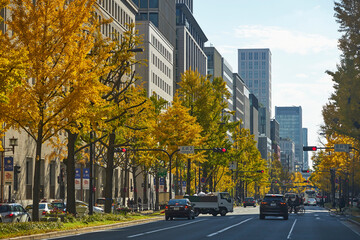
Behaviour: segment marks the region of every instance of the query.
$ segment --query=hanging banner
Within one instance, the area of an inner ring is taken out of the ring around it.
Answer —
[[[159,181],[159,192],[164,192],[165,178],[160,178]]]
[[[4,160],[4,180],[5,184],[11,185],[13,183],[14,175],[13,169],[14,171],[13,164],[13,157],[5,157]]]
[[[81,170],[80,168],[76,168],[75,171],[75,190],[80,190],[81,188]]]
[[[83,180],[82,178],[83,185],[83,189],[85,190],[89,190],[90,186],[89,182],[90,178],[90,172],[89,168],[84,168],[83,171]]]
[[[185,193],[186,191],[186,181],[183,181],[182,184],[182,192]]]

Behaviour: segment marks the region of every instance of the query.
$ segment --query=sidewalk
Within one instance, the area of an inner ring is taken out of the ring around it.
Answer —
[[[162,216],[158,216],[160,217],[155,217],[147,219],[135,220],[134,221],[122,222],[109,225],[102,225],[82,228],[63,231],[59,231],[40,234],[30,235],[11,238],[7,238],[10,240],[30,240],[41,239],[45,239],[75,235],[98,231],[111,229],[116,228],[121,228],[139,224],[142,224],[162,220],[165,218]]]

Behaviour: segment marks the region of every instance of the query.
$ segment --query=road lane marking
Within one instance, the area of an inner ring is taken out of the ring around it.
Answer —
[[[207,220],[205,218],[204,220],[192,221],[184,224],[168,227],[155,230],[146,232],[133,235],[128,236],[127,238],[132,238],[145,235],[148,234],[149,234],[157,232],[164,231],[166,230],[175,228],[180,227],[191,224]]]
[[[207,235],[207,237],[211,237],[218,234],[228,230],[229,229],[230,229],[237,226],[242,224],[254,218],[250,218],[248,219],[247,219],[241,222],[236,224],[223,229],[211,234]]]
[[[287,239],[291,239],[291,235],[295,225],[297,221],[297,219],[295,219],[295,220],[288,235],[287,238]]]
[[[350,226],[349,227],[349,223],[347,221],[346,223],[342,221],[339,221],[353,232],[359,236],[360,236],[360,233],[356,231]]]

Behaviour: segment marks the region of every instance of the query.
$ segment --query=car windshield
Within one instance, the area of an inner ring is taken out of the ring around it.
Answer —
[[[97,199],[97,204],[105,205],[105,199]]]
[[[251,198],[245,198],[245,201],[253,201],[255,199]]]
[[[173,199],[169,201],[168,204],[169,205],[185,205],[187,204],[187,200],[185,199]]]
[[[10,206],[8,205],[0,205],[0,213],[9,212],[10,210]]]
[[[53,205],[53,206],[57,208],[61,208],[66,207],[63,205],[65,204],[60,202],[56,202],[51,204]]]

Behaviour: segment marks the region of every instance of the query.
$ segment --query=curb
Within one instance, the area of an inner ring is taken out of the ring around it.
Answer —
[[[107,225],[102,225],[90,227],[87,227],[76,229],[61,231],[52,232],[39,234],[29,235],[10,238],[7,238],[7,240],[28,240],[45,239],[59,237],[63,237],[71,235],[86,233],[94,232],[98,231],[111,229],[116,228],[121,228],[139,224],[141,224],[158,221],[162,219],[163,219],[162,215],[161,217],[155,217],[148,219],[144,219],[131,221],[127,222],[123,222]]]

